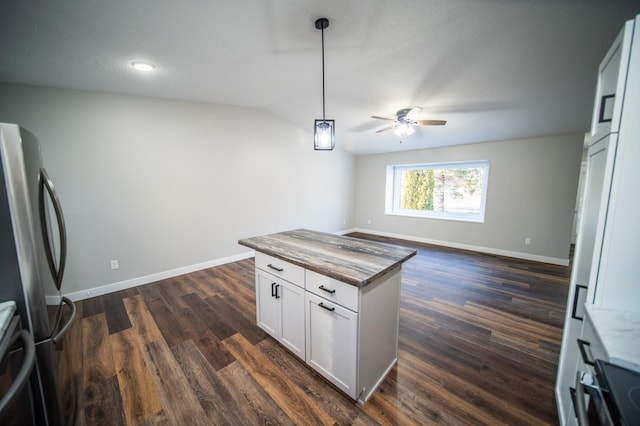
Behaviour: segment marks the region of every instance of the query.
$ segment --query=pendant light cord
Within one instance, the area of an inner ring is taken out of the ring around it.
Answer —
[[[325,71],[324,50],[324,25],[321,30],[322,48],[322,92],[323,114],[323,122],[326,118],[325,117]]]

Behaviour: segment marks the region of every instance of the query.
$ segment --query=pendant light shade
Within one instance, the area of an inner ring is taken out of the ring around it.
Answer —
[[[324,65],[324,31],[329,25],[329,20],[326,18],[320,18],[315,21],[315,28],[321,30],[322,34],[322,102],[323,112],[322,119],[316,119],[314,126],[314,150],[333,150],[335,146],[335,120],[329,120],[325,118],[325,88]]]
[[[314,129],[314,150],[333,150],[335,143],[335,120],[316,119]]]

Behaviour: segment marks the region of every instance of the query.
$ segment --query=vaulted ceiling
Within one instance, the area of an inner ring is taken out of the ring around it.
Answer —
[[[311,133],[314,119],[322,116],[321,34],[313,25],[318,17],[328,17],[331,25],[325,30],[326,116],[336,120],[336,145],[355,154],[365,154],[585,131],[589,128],[598,64],[625,21],[640,12],[640,1],[608,0],[228,0],[42,1],[3,0],[0,4],[0,82],[93,90],[248,107],[264,110]],[[447,126],[424,127],[402,140],[392,132],[374,133],[387,124],[370,115],[393,116],[398,109],[420,105],[423,109],[418,119],[447,119]],[[130,68],[131,60],[145,59],[157,65],[153,73],[139,74]]]

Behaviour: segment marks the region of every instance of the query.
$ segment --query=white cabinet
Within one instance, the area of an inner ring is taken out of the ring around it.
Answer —
[[[589,277],[587,303],[592,303],[600,307],[639,312],[640,284],[637,278],[635,263],[640,256],[637,242],[640,237],[640,222],[637,218],[640,207],[637,171],[640,161],[640,97],[636,95],[640,92],[640,14],[634,20],[628,21],[610,51],[620,52],[619,65],[610,133],[597,140],[607,140],[608,145],[598,226],[598,235]]]
[[[257,324],[328,380],[352,398],[363,404],[367,401],[397,362],[402,263],[418,253],[415,249],[303,229],[289,231],[242,239],[237,243],[255,249]]]
[[[344,392],[354,399],[357,399],[356,380],[356,368],[358,333],[358,314],[335,303],[320,297],[310,292],[306,292],[305,302],[307,339],[306,346],[306,360],[308,364]]]
[[[574,384],[577,371],[588,371],[578,351],[578,338],[589,340],[592,330],[584,325],[585,305],[624,311],[640,312],[640,283],[637,279],[635,262],[640,258],[640,251],[637,242],[640,237],[640,223],[637,219],[640,203],[638,195],[636,170],[640,161],[640,102],[640,75],[640,15],[626,23],[599,67],[588,158],[583,210],[580,221],[569,291],[556,385],[556,396],[561,424],[576,424],[570,389]]]
[[[619,131],[622,116],[624,95],[626,91],[627,76],[626,72],[629,68],[630,55],[634,28],[634,20],[629,20],[625,24],[602,61],[598,69],[596,95],[592,117],[591,134],[591,139],[596,141],[610,133],[615,133]]]
[[[360,289],[333,279],[307,271],[306,280],[306,292],[307,363],[345,393],[362,403],[366,402],[395,364],[397,360],[401,267],[397,267],[383,276]]]
[[[281,301],[275,297],[275,288],[276,284],[275,280],[260,270],[256,270],[256,301],[257,307],[256,311],[257,317],[257,324],[268,333],[277,339],[279,339],[281,323]]]
[[[369,398],[397,361],[401,266],[397,266],[381,277],[361,288],[256,251],[256,313],[258,325],[292,352],[350,397],[363,403]]]
[[[588,171],[585,185],[587,189],[584,199],[579,232],[573,262],[570,291],[564,328],[563,341],[556,386],[556,393],[560,412],[568,425],[575,421],[570,390],[575,383],[575,374],[577,370],[585,371],[586,367],[582,362],[578,350],[577,339],[581,337],[585,315],[585,307],[592,266],[592,262],[602,234],[602,224],[599,220],[602,208],[602,199],[608,197],[608,186],[605,182],[607,163],[611,139],[615,145],[616,135],[614,134],[600,140],[589,148],[588,155]]]
[[[305,334],[304,297],[305,291],[303,285],[291,283],[261,269],[256,268],[256,308],[257,324],[268,333],[301,359],[305,360]],[[281,261],[279,265],[285,266],[290,264]]]

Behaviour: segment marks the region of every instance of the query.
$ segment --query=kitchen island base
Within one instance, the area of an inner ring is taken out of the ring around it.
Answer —
[[[258,325],[290,351],[351,398],[364,405],[397,362],[400,295],[402,263],[417,253],[413,250],[392,245],[304,230],[296,230],[287,232],[242,240],[238,243],[255,249],[256,315]]]

